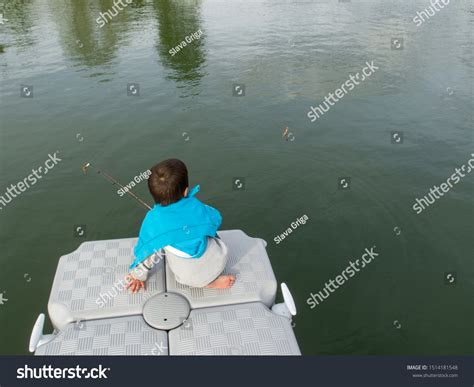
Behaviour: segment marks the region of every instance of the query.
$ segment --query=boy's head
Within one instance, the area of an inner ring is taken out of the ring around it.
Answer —
[[[148,186],[151,194],[157,204],[164,205],[168,205],[177,202],[186,195],[188,184],[188,174],[186,166],[183,162],[177,159],[169,159],[161,162],[151,168],[151,174],[148,179]]]

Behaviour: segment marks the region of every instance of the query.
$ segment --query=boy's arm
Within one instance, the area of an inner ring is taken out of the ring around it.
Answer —
[[[148,278],[150,272],[152,268],[165,258],[164,250],[161,250],[154,253],[149,256],[143,261],[139,264],[126,276],[127,284],[126,288],[132,290],[132,292],[135,292],[142,288],[146,289],[145,288],[145,282]]]
[[[135,279],[142,281],[146,281],[148,278],[149,273],[153,266],[153,255],[152,255],[146,259],[134,268],[130,273]]]
[[[126,287],[128,289],[130,288],[133,293],[143,288],[145,289],[145,282],[148,278],[149,273],[153,266],[153,255],[152,255],[134,268],[127,277],[127,281],[128,283]]]

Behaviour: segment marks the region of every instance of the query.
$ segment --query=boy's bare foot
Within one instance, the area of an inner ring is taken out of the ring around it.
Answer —
[[[206,286],[205,287],[205,288],[218,289],[226,289],[232,287],[235,282],[235,276],[233,275],[221,275],[215,280]]]

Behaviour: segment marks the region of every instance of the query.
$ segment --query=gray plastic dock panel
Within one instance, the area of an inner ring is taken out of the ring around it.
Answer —
[[[192,308],[198,308],[252,302],[261,302],[271,308],[275,300],[277,284],[265,247],[266,243],[262,239],[249,237],[241,230],[218,231],[218,234],[228,247],[229,253],[229,259],[224,274],[233,274],[237,276],[235,284],[229,289],[222,290],[199,288],[194,288],[178,283],[169,267],[166,268],[167,291],[179,293],[187,298]]]
[[[166,332],[154,329],[148,326],[145,322],[142,316],[129,316],[129,317],[95,320],[69,324],[60,331],[55,339],[48,343],[41,346],[36,350],[35,355],[59,355],[63,356],[74,355],[168,355],[168,338]]]
[[[189,319],[181,326],[169,332],[169,339],[170,355],[301,355],[290,321],[286,318],[273,313],[262,303],[253,303],[198,309],[192,310]]]
[[[129,272],[129,267],[134,258],[133,250],[138,238],[85,242],[75,251],[60,258],[48,304],[48,310],[50,318],[55,328],[61,329],[69,323],[80,320],[89,320],[142,314],[143,305],[147,299],[154,295],[165,291],[164,265],[163,260],[155,265],[146,284],[146,291],[141,291],[134,294],[123,289],[125,284],[124,278]]]

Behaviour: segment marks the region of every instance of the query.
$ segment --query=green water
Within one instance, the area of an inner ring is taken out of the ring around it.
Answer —
[[[426,1],[304,1],[135,1],[101,29],[95,19],[114,5],[112,1],[59,0],[3,1],[4,24],[0,24],[0,195],[57,151],[62,161],[0,211],[0,291],[7,300],[0,304],[0,354],[24,354],[36,315],[45,311],[59,256],[74,250],[85,240],[116,239],[136,236],[145,211],[134,200],[116,194],[116,189],[96,175],[82,175],[81,165],[90,160],[125,184],[163,158],[180,158],[188,164],[191,184],[201,184],[200,199],[222,211],[224,229],[239,229],[268,241],[267,249],[278,281],[288,283],[298,307],[295,330],[303,354],[473,354],[473,174],[467,176],[418,216],[412,208],[415,199],[427,194],[434,184],[439,185],[470,159],[473,148],[473,9],[468,0],[454,1],[418,28],[411,19],[430,4]],[[381,255],[313,310],[307,305],[306,299],[374,244]],[[368,62],[373,60],[379,69],[312,124],[306,114]],[[198,29],[204,34],[171,57],[168,51]],[[304,214],[310,219],[277,244],[273,240]],[[144,182],[134,188],[135,193],[151,202]],[[33,98],[20,97],[20,85],[33,86]],[[403,131],[403,144],[391,144],[391,131]],[[340,176],[352,178],[349,190],[337,189]],[[245,84],[245,96],[233,97],[233,84]],[[139,96],[127,96],[128,83],[139,83]],[[75,225],[86,225],[86,238],[74,237]],[[391,49],[391,38],[404,38],[402,50]],[[445,274],[456,271],[456,284],[446,284]],[[235,190],[233,180],[245,178],[245,189]],[[286,141],[281,134],[286,125],[291,133]]]

